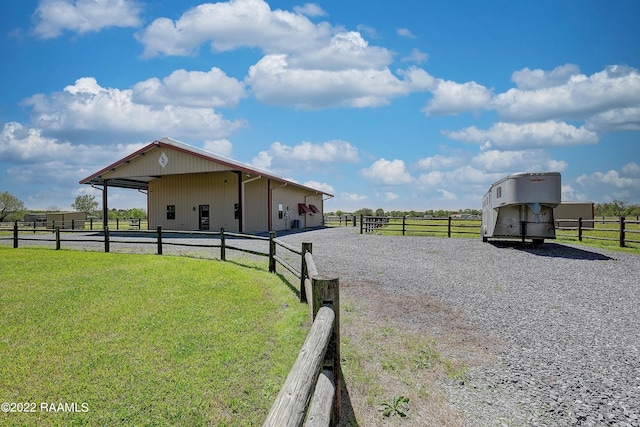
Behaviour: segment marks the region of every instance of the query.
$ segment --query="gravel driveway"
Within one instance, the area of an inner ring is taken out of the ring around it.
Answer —
[[[344,227],[317,230],[278,237],[297,248],[303,242],[312,242],[314,257],[321,273],[334,274],[340,278],[341,286],[352,284],[350,291],[364,283],[380,292],[409,300],[422,296],[439,300],[464,316],[487,337],[487,346],[497,355],[496,362],[471,369],[469,381],[463,385],[445,385],[452,404],[470,426],[523,425],[566,426],[640,426],[640,255],[595,248],[548,242],[538,248],[522,247],[517,243],[483,243],[478,239],[360,235],[357,228]],[[422,327],[429,318],[429,308],[425,307],[424,313],[413,313],[406,323]],[[252,242],[261,250],[265,250],[265,242]],[[156,248],[149,244],[144,251],[151,252]],[[188,249],[171,249],[183,254]]]
[[[483,243],[479,239],[358,235],[356,229],[344,227],[287,236],[282,239],[297,245],[302,240],[313,242],[313,251],[320,271],[336,273],[342,283],[372,283],[384,293],[407,296],[407,300],[423,295],[438,299],[460,311],[498,345],[493,346],[499,361],[471,372],[471,380],[464,386],[448,385],[449,397],[470,426],[523,425],[640,426],[640,255],[583,246],[566,245],[548,242],[538,248],[522,248],[519,243]]]

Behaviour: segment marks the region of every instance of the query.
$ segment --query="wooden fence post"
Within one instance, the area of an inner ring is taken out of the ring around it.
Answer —
[[[450,215],[448,218],[448,232],[447,230],[448,238],[452,237],[451,236],[451,230],[452,218]]]
[[[221,242],[220,249],[220,257],[222,261],[226,261],[226,241],[225,239],[224,228],[220,228],[220,238]]]
[[[357,220],[355,215],[352,216],[353,227],[356,227],[357,225]]]
[[[620,227],[619,246],[621,247],[625,247],[625,217],[621,215],[620,220]]]
[[[578,220],[578,239],[581,243],[582,239],[582,217],[579,217]]]
[[[340,419],[341,409],[341,392],[340,345],[340,313],[339,290],[339,279],[336,277],[330,277],[318,275],[312,278],[312,292],[313,296],[312,303],[314,320],[321,306],[329,305],[335,313],[334,328],[327,351],[325,359],[325,365],[331,368],[333,375],[333,382],[336,390],[332,417],[335,424]]]
[[[92,232],[93,228],[93,218],[90,218],[90,229]]]
[[[71,229],[74,230],[75,230],[75,219],[72,219],[71,222]]]
[[[300,301],[307,303],[307,296],[305,290],[305,280],[308,276],[308,272],[305,254],[307,252],[312,253],[312,243],[303,242],[301,252],[302,252],[301,261],[301,268],[300,273],[301,271],[300,288]]]
[[[60,237],[60,229],[58,225],[55,229],[55,236],[56,246],[56,250],[60,250],[61,246]]]
[[[162,255],[163,253],[162,234],[162,230],[161,226],[157,226],[157,253],[158,255]]]
[[[364,222],[363,220],[363,216],[361,213],[360,218],[360,234],[363,234],[363,226]]]
[[[402,219],[402,234],[404,237],[405,233],[406,221],[406,216],[403,216]]]
[[[109,227],[107,226],[104,227],[104,232],[105,236],[104,237],[105,253],[111,252],[110,251],[109,232]]]
[[[276,262],[275,258],[276,254],[276,244],[275,240],[276,236],[276,232],[274,231],[270,231],[269,234],[269,272],[276,273]]]
[[[18,229],[17,220],[14,224],[13,231],[13,248],[18,248]]]

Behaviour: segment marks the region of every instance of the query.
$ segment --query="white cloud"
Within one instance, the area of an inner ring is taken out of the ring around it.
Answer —
[[[492,90],[485,87],[475,82],[469,82],[462,84],[451,81],[446,81],[438,79],[437,84],[433,90],[433,97],[422,110],[427,115],[434,115],[457,114],[466,111],[476,111],[487,107],[491,100]]]
[[[621,172],[625,175],[635,177],[640,177],[640,165],[634,162],[626,164],[622,167]]]
[[[434,79],[423,70],[414,68],[399,72],[401,79],[392,74],[388,68],[374,69],[363,69],[351,68],[335,71],[316,69],[304,69],[291,67],[287,55],[267,55],[250,68],[247,83],[251,85],[256,98],[266,103],[290,105],[307,109],[342,106],[360,108],[387,105],[391,98],[403,96],[416,91],[425,91],[432,83]]]
[[[316,181],[312,180],[310,181],[304,182],[303,185],[331,194],[334,194],[334,190],[333,186],[325,182],[321,182],[323,183]]]
[[[414,180],[406,170],[404,161],[396,159],[390,161],[383,158],[373,163],[370,167],[361,170],[361,175],[370,181],[387,185],[398,185],[411,183]]]
[[[217,140],[205,140],[203,146],[204,149],[211,152],[222,156],[229,157],[231,156],[233,147],[231,142],[226,139],[219,139]]]
[[[192,55],[204,41],[210,41],[214,51],[227,51],[239,47],[257,47],[268,53],[279,52],[303,52],[316,49],[325,44],[333,29],[325,23],[313,24],[304,14],[280,10],[271,10],[269,5],[263,0],[233,0],[233,1],[202,4],[187,11],[176,21],[166,18],[158,18],[136,36],[144,46],[144,57],[160,55]],[[319,12],[319,8],[305,6],[303,10],[307,13],[311,11]]]
[[[551,119],[558,120],[562,118],[579,119],[584,120],[594,115],[621,108],[638,108],[640,103],[640,73],[636,69],[626,66],[616,65],[589,76],[579,74],[570,74],[576,71],[569,66],[557,73],[565,78],[567,74],[571,75],[566,83],[558,85],[531,90],[518,88],[509,90],[496,96],[492,102],[492,106],[498,113],[503,120],[514,121],[542,121]],[[539,81],[531,82],[531,73],[526,73],[517,77],[519,83],[527,87],[543,86],[551,80],[555,84],[559,82],[542,76]]]
[[[383,47],[369,46],[368,42],[356,31],[338,33],[330,39],[326,45],[320,48],[299,54],[289,54],[287,62],[290,67],[296,69],[319,70],[327,70],[331,71],[355,69],[364,70],[385,68],[392,60],[392,53]]]
[[[98,133],[103,139],[106,135],[117,136],[128,135],[151,139],[161,135],[168,135],[178,138],[194,138],[201,139],[226,136],[245,124],[241,121],[228,121],[212,109],[184,107],[179,105],[165,105],[159,108],[134,102],[132,90],[122,90],[114,88],[102,88],[93,77],[85,77],[64,88],[63,92],[53,93],[49,95],[37,94],[26,100],[24,104],[33,106],[31,116],[32,122],[45,132],[57,136],[62,136],[79,132],[91,133],[94,138]]]
[[[273,158],[273,157],[269,152],[265,151],[260,151],[257,156],[252,159],[251,164],[256,167],[261,169],[270,170]]]
[[[233,78],[229,77],[217,67],[213,67],[209,72],[177,70],[161,80],[157,78],[153,78],[137,83],[133,87],[132,100],[137,103],[155,105],[178,105],[209,108],[222,107],[235,107],[246,95],[243,83]]]
[[[553,121],[519,124],[499,122],[486,130],[479,129],[473,126],[457,131],[443,131],[444,135],[452,139],[468,142],[481,143],[485,149],[502,149],[535,148],[557,146],[570,146],[590,144],[594,144],[598,142],[597,134],[582,127],[578,128],[568,123]]]
[[[416,38],[416,36],[412,34],[412,33],[409,29],[405,28],[400,28],[397,30],[397,34],[403,37],[414,39]]]
[[[385,192],[384,195],[387,201],[390,201],[395,200],[399,198],[399,195],[395,193],[391,192]]]
[[[472,164],[481,169],[493,172],[511,173],[516,172],[539,171],[556,171],[561,172],[565,170],[567,166],[567,162],[551,159],[548,154],[542,150],[501,151],[499,150],[488,150],[480,153],[473,158]]]
[[[6,162],[18,163],[22,164],[59,158],[63,158],[74,155],[74,147],[69,143],[60,143],[54,138],[43,137],[40,129],[26,128],[21,124],[16,122],[10,122],[4,124],[0,137],[0,157]]]
[[[419,50],[415,48],[414,48],[409,55],[406,56],[402,58],[403,63],[404,62],[415,62],[419,64],[427,61],[429,57],[428,54],[424,53]]]
[[[529,68],[525,68],[519,71],[514,72],[511,79],[519,89],[526,90],[534,90],[558,86],[565,84],[569,81],[572,76],[579,74],[579,69],[577,65],[571,64],[566,64],[555,68],[551,71],[546,71],[539,69],[530,70]]]
[[[467,165],[445,173],[444,180],[449,186],[453,187],[457,186],[476,185],[488,188],[489,185],[502,177],[503,173],[486,172],[482,169]]]
[[[419,184],[424,188],[429,188],[441,183],[444,177],[444,173],[440,171],[432,171],[425,174],[421,174],[418,179]]]
[[[365,195],[361,195],[354,193],[350,193],[344,192],[342,193],[341,194],[341,198],[344,200],[355,202],[365,200],[369,197]]]
[[[427,157],[419,160],[418,165],[421,169],[430,170],[457,167],[462,165],[468,160],[463,156],[451,156],[447,157],[438,154],[431,157]]]
[[[20,123],[14,122],[9,122],[4,124],[0,134],[0,160],[16,165],[8,169],[9,180],[26,184],[58,182],[68,180],[74,185],[82,178],[104,167],[124,155],[135,151],[142,147],[143,143],[119,144],[107,144],[95,146],[83,144],[75,144],[49,137],[44,137],[40,129],[27,127]]]
[[[294,11],[299,14],[309,16],[311,17],[326,16],[327,14],[321,7],[312,3],[308,3],[302,6],[295,6]]]
[[[224,51],[244,47],[256,47],[266,54],[251,67],[245,81],[257,99],[268,104],[289,105],[299,108],[314,109],[332,107],[350,107],[354,108],[375,107],[389,104],[391,99],[431,88],[435,80],[423,70],[415,68],[391,72],[388,67],[393,61],[393,52],[383,47],[369,45],[360,32],[350,31],[324,23],[313,24],[306,15],[317,15],[322,11],[316,5],[307,4],[293,11],[273,10],[262,0],[232,0],[234,1],[202,4],[186,12],[176,21],[165,18],[158,18],[136,36],[145,46],[144,56],[167,55],[193,55],[204,41],[211,41],[213,51]],[[146,82],[155,98],[159,83],[157,79]],[[414,49],[412,59],[419,62],[426,60],[426,55]]]
[[[275,170],[281,173],[289,170],[293,168],[304,168],[312,170],[320,168],[325,168],[329,165],[333,165],[337,163],[355,163],[359,161],[359,155],[357,147],[353,146],[349,142],[340,140],[334,140],[316,144],[306,141],[294,146],[285,145],[279,142],[272,143],[268,151],[260,151],[257,156],[252,159],[251,164],[256,167],[271,170]]]
[[[455,193],[450,192],[444,189],[438,189],[437,191],[441,193],[442,197],[446,200],[457,200],[458,198]]]
[[[597,114],[589,118],[585,123],[585,128],[590,130],[602,132],[621,131],[629,131],[640,130],[640,106],[636,107],[622,108],[613,109]]]
[[[602,195],[600,201],[610,201],[614,199],[622,199],[620,200],[630,199],[635,200],[640,192],[640,165],[633,162],[623,166],[620,171],[614,170],[609,170],[605,172],[597,171],[590,174],[583,174],[576,179],[576,183],[592,192],[595,187]]]
[[[81,34],[89,32],[96,32],[109,27],[136,27],[140,25],[139,16],[143,8],[136,2],[129,0],[42,0],[34,15],[36,23],[32,33],[43,39],[55,38],[65,30],[73,31]]]

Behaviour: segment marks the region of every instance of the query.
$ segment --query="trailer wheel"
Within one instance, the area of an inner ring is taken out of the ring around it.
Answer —
[[[543,244],[544,243],[544,239],[532,239],[532,244],[535,246],[539,246]]]

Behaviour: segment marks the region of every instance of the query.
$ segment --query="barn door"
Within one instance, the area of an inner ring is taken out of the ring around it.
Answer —
[[[199,223],[200,225],[199,229],[202,230],[209,230],[210,228],[210,214],[209,205],[199,205]]]

